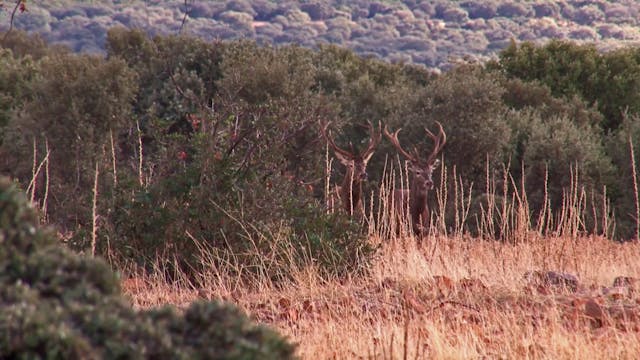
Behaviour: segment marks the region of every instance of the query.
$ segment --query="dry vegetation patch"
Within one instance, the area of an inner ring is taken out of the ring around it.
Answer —
[[[640,347],[640,297],[637,292],[640,266],[636,260],[640,245],[633,243],[620,244],[601,238],[531,238],[527,242],[516,244],[439,237],[431,238],[418,247],[412,240],[385,244],[368,275],[345,279],[322,279],[311,269],[300,270],[288,284],[274,284],[262,279],[245,285],[212,269],[206,286],[199,289],[167,283],[154,278],[126,280],[123,285],[136,307],[151,307],[167,303],[184,304],[197,298],[221,298],[239,305],[259,321],[275,326],[299,344],[299,354],[304,358],[400,358],[405,356],[432,358],[522,358],[637,358]]]

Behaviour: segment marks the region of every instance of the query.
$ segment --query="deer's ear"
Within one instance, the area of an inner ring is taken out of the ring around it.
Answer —
[[[436,159],[431,166],[432,171],[433,170],[437,169],[437,168],[440,164],[440,160],[438,159]]]
[[[334,153],[336,157],[343,165],[348,166],[352,161],[353,160],[337,152],[336,152]]]

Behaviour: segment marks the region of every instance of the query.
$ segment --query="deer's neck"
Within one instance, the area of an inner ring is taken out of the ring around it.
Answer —
[[[410,208],[414,211],[419,212],[423,211],[426,207],[427,201],[428,189],[421,184],[417,181],[413,181],[410,188]]]
[[[347,170],[346,174],[340,188],[340,195],[345,205],[345,209],[349,211],[356,208],[360,201],[361,197],[362,189],[362,185],[360,180],[354,178],[353,171]]]

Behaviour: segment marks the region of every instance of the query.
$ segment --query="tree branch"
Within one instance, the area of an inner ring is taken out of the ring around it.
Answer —
[[[178,31],[178,34],[181,34],[182,31],[186,22],[187,17],[189,12],[188,1],[189,0],[184,0],[184,5],[185,9],[184,10],[184,14],[180,27]]]
[[[2,38],[2,45],[4,48],[5,42],[6,40],[13,29],[13,27],[15,15],[23,3],[24,0],[16,0],[16,3],[11,13],[10,20],[10,24],[9,28]]]

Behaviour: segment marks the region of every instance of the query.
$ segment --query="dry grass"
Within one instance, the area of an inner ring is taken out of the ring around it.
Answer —
[[[577,168],[561,208],[553,214],[549,208],[532,222],[523,185],[509,181],[505,167],[503,180],[487,176],[487,206],[478,220],[481,238],[491,238],[500,232],[505,241],[479,240],[465,235],[470,189],[442,186],[433,192],[438,206],[432,213],[431,234],[419,242],[413,237],[392,238],[393,219],[382,213],[370,215],[370,242],[382,245],[366,274],[346,279],[325,279],[312,264],[301,268],[291,264],[281,265],[292,277],[288,282],[275,284],[265,277],[238,276],[242,269],[209,267],[196,288],[185,281],[169,283],[160,278],[140,275],[124,281],[123,287],[136,308],[146,308],[168,304],[183,306],[196,299],[219,299],[237,304],[259,322],[275,327],[299,344],[298,353],[303,359],[414,359],[521,358],[544,359],[640,359],[640,279],[640,242],[619,243],[602,236],[585,236],[586,232],[610,234],[610,210],[605,199],[599,209],[585,207],[586,190],[579,185]],[[445,207],[455,203],[454,235],[443,236]],[[378,196],[382,208],[389,208],[384,202],[393,187],[394,177],[385,177],[387,185],[383,185]],[[584,217],[590,210],[600,222],[593,230],[586,229]],[[203,248],[201,256],[211,264],[225,263],[211,258],[211,254]],[[620,276],[630,277],[627,284],[614,282]],[[567,274],[574,274],[579,280],[575,284]],[[498,205],[497,195],[507,200]],[[448,183],[442,171],[441,184]],[[408,177],[397,177],[403,184]]]
[[[540,238],[534,236],[517,245],[461,238],[431,237],[420,246],[413,239],[384,245],[369,274],[346,280],[323,280],[313,268],[297,269],[290,283],[275,285],[266,280],[255,279],[249,284],[241,284],[222,269],[212,269],[203,276],[203,284],[198,290],[180,283],[169,284],[158,278],[140,277],[125,281],[124,288],[137,308],[147,308],[169,303],[181,306],[199,298],[227,300],[238,305],[259,321],[278,328],[299,345],[298,353],[303,358],[374,358],[378,359],[417,358],[453,359],[462,358],[616,358],[640,359],[640,323],[637,309],[640,298],[633,288],[611,288],[616,276],[640,277],[640,243],[622,244],[596,237],[568,238]],[[580,278],[580,286],[576,291],[527,282],[522,275],[528,271],[541,269],[573,273]]]

